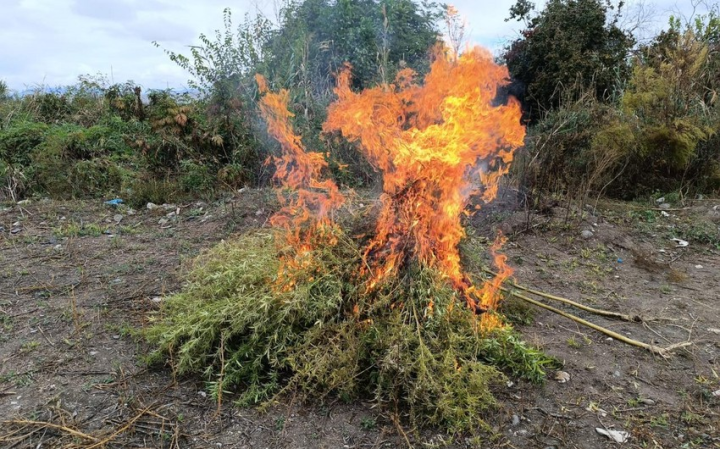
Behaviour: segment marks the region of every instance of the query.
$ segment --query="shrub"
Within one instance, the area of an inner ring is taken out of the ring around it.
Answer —
[[[30,163],[32,151],[44,141],[49,126],[43,123],[27,121],[13,123],[7,128],[0,131],[0,160],[4,161],[6,164],[26,166]]]

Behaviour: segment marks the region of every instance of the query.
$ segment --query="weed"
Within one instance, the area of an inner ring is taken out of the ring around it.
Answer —
[[[67,222],[60,225],[60,226],[53,229],[53,234],[59,238],[64,238],[75,237],[73,238],[88,236],[97,237],[103,234],[107,230],[94,223],[86,223]]]
[[[367,430],[374,430],[377,426],[377,422],[376,418],[372,417],[363,417],[361,420],[360,425],[362,429]]]
[[[568,346],[572,348],[578,349],[582,347],[582,344],[575,339],[574,337],[570,337],[567,341]]]
[[[277,417],[275,421],[275,430],[279,432],[283,430],[285,426],[285,418],[283,417]]]
[[[669,423],[668,420],[669,416],[666,412],[662,414],[651,417],[650,421],[650,425],[654,427],[667,428]]]
[[[20,353],[25,354],[33,351],[39,348],[40,346],[40,342],[36,341],[32,340],[34,341],[30,341],[23,343],[20,348]]]

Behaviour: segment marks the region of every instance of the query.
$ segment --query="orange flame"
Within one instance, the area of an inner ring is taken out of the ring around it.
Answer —
[[[336,241],[332,231],[334,227],[333,212],[344,203],[344,198],[337,186],[331,179],[321,180],[322,173],[329,166],[322,154],[315,152],[307,152],[302,144],[300,137],[293,132],[290,122],[293,115],[287,108],[289,97],[288,91],[283,89],[276,93],[269,92],[266,81],[261,75],[255,75],[262,97],[259,104],[260,111],[267,124],[268,133],[280,143],[282,155],[272,158],[276,168],[274,178],[283,187],[277,191],[282,208],[270,219],[271,225],[285,229],[284,240],[278,242],[291,251],[282,255],[278,281],[283,289],[290,290],[294,284],[292,273],[296,270],[310,266],[312,262],[311,252],[315,246],[316,240],[320,239],[326,244],[334,245]],[[292,191],[290,195],[283,195],[283,189]]]
[[[470,307],[484,310],[495,306],[496,301],[483,295],[497,295],[497,288],[475,291],[461,269],[458,243],[466,235],[460,220],[471,196],[481,192],[481,201],[488,202],[496,197],[499,179],[507,172],[514,150],[523,144],[526,129],[521,124],[521,107],[513,97],[505,104],[496,104],[499,87],[508,83],[507,68],[496,65],[488,51],[475,46],[456,57],[443,49],[437,50],[433,64],[422,85],[414,83],[414,73],[407,68],[398,73],[394,85],[382,86],[355,93],[350,90],[350,70],[347,66],[339,75],[336,93],[339,99],[330,106],[324,130],[328,132],[338,130],[349,140],[359,142],[362,151],[370,163],[383,174],[383,193],[375,235],[364,253],[367,265],[371,267],[370,288],[396,272],[410,259],[417,259],[424,265],[438,269],[459,289],[464,292]]]
[[[513,273],[506,263],[506,257],[497,252],[506,240],[500,234],[490,249],[499,275],[478,288],[472,285],[461,267],[458,244],[465,235],[461,220],[471,196],[479,194],[482,202],[488,202],[496,197],[499,179],[507,172],[514,150],[523,144],[526,129],[520,124],[521,114],[519,103],[510,97],[505,105],[497,101],[498,89],[507,83],[508,70],[494,63],[488,51],[475,46],[460,55],[442,48],[436,50],[434,62],[422,85],[415,82],[415,73],[409,69],[400,70],[393,85],[385,85],[355,93],[350,88],[350,68],[346,67],[338,76],[337,100],[330,106],[324,132],[340,131],[347,139],[358,142],[365,157],[383,176],[383,193],[380,199],[381,208],[373,237],[364,251],[363,273],[368,275],[371,289],[384,279],[397,273],[412,259],[438,270],[464,295],[469,308],[482,312],[497,308],[501,283]],[[290,289],[294,286],[293,272],[312,263],[312,250],[319,241],[335,244],[333,212],[345,202],[335,183],[320,178],[328,164],[320,153],[306,152],[299,136],[294,134],[289,123],[292,114],[287,110],[288,92],[269,93],[264,79],[258,75],[257,80],[261,93],[260,110],[268,125],[268,132],[281,143],[282,155],[273,159],[277,168],[275,179],[296,194],[286,197],[279,192],[282,208],[271,220],[272,224],[286,230],[283,243],[292,250],[282,258],[278,282],[283,289]],[[495,314],[485,313],[480,320],[481,327],[488,329],[502,325]],[[435,304],[431,302],[426,313],[432,315]],[[360,314],[356,305],[354,314]]]

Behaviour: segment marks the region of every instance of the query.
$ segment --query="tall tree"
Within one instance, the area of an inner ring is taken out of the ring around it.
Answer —
[[[505,50],[504,59],[517,86],[527,114],[532,121],[536,121],[547,111],[558,106],[563,91],[568,88],[593,89],[600,99],[607,98],[613,91],[617,81],[625,79],[629,73],[628,54],[634,43],[633,37],[619,28],[617,23],[622,2],[618,5],[618,10],[611,18],[610,11],[613,7],[608,0],[550,0],[542,11],[532,17],[533,3],[527,0],[520,0],[510,9],[510,19],[525,20],[527,26],[520,38],[511,43]]]

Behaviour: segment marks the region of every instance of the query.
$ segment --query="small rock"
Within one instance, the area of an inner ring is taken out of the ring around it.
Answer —
[[[655,403],[655,401],[651,399],[645,398],[641,398],[640,397],[639,402],[646,405],[654,405]]]
[[[703,269],[703,266],[698,264],[699,265],[695,265],[695,268],[698,269]]]
[[[671,205],[668,203],[663,203],[659,205],[659,209],[663,210],[667,210],[671,208]]]
[[[113,216],[113,220],[117,223],[120,223],[124,217],[123,216],[122,214],[116,214]]]
[[[207,393],[204,391],[198,391],[198,395],[199,395],[204,398],[208,397],[207,396]]]
[[[89,354],[90,356],[94,356],[98,354],[98,351],[90,351]]]
[[[158,205],[154,204],[156,203],[148,202],[146,206],[147,209],[149,210],[153,210],[158,208]]]
[[[621,377],[621,375],[620,371],[617,370],[613,372],[613,376],[616,377]]]
[[[512,426],[516,426],[520,424],[520,417],[517,415],[512,415]]]
[[[720,389],[718,390],[717,390],[711,393],[715,397],[720,397]]]
[[[61,251],[62,249],[62,245],[60,244],[56,244],[58,245],[55,245],[53,249],[56,251]]]
[[[116,340],[120,339],[120,335],[113,335],[112,338]]]
[[[582,238],[585,239],[589,239],[593,237],[594,233],[590,230],[583,230],[581,234]]]
[[[659,204],[664,203],[665,201],[665,197],[661,197],[657,199],[656,198],[656,203]]]
[[[162,301],[162,297],[156,296],[152,298],[151,297],[151,301],[156,303],[160,303]]]

